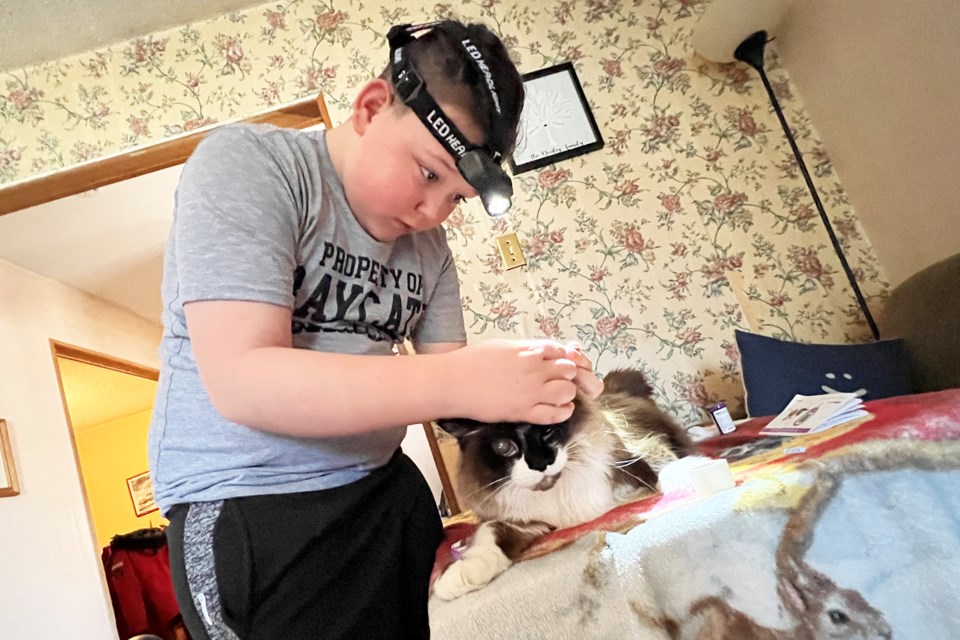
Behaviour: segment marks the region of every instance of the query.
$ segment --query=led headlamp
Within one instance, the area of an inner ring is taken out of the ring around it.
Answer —
[[[443,111],[427,90],[426,84],[403,51],[404,46],[413,41],[417,32],[432,29],[438,22],[418,25],[399,25],[391,28],[387,36],[391,50],[392,76],[393,85],[399,97],[417,116],[453,158],[460,175],[478,192],[485,210],[492,216],[499,216],[509,211],[513,190],[511,180],[500,166],[501,153],[486,146],[473,146]],[[494,111],[491,115],[491,127],[498,126],[500,111],[499,101],[491,73],[478,49],[470,41],[468,37],[460,40],[469,59],[476,65],[491,99]]]

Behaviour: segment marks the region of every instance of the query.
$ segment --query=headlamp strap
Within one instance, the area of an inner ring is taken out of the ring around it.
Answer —
[[[414,69],[408,69],[405,76],[397,85],[397,91],[402,100],[413,110],[424,123],[430,132],[448,151],[458,161],[466,152],[475,148],[433,99],[427,90],[422,90],[424,85],[423,81]]]
[[[461,44],[467,52],[468,57],[477,69],[484,80],[494,108],[498,116],[502,114],[499,98],[490,68],[486,63],[481,52],[472,42],[468,37],[461,40]]]
[[[416,25],[406,24],[393,26],[388,32],[387,37],[391,51],[392,77],[394,86],[404,103],[410,106],[426,123],[432,135],[448,149],[454,157],[459,158],[467,151],[475,148],[481,150],[496,162],[500,162],[502,154],[486,146],[476,147],[470,144],[466,138],[443,112],[427,91],[422,91],[426,84],[409,61],[405,59],[402,51],[403,47],[413,41],[417,33],[435,28],[442,21],[435,21]],[[470,61],[477,69],[483,79],[495,111],[491,116],[491,126],[497,127],[501,109],[498,95],[492,74],[480,51],[468,38],[464,37],[460,41]]]

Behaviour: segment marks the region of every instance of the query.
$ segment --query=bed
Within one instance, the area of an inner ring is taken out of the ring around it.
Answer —
[[[584,526],[552,533],[530,547],[519,562],[485,588],[453,601],[430,600],[431,627],[435,640],[612,638],[771,640],[781,638],[918,638],[926,640],[960,638],[960,388],[867,402],[869,417],[800,438],[760,437],[757,432],[770,418],[751,419],[731,434],[701,442],[702,453],[729,459],[738,486],[706,498],[684,493],[656,496],[623,506]],[[449,545],[470,533],[470,522],[449,525],[446,543],[438,553],[437,571],[449,560]]]

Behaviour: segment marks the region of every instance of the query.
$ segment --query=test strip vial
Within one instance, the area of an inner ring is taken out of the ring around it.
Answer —
[[[736,426],[728,410],[725,402],[719,402],[707,408],[708,411],[717,427],[722,434],[728,434],[736,430]]]

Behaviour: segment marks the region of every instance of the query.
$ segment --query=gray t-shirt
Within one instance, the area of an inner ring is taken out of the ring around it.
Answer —
[[[455,266],[442,229],[407,235],[383,244],[364,232],[348,207],[342,185],[331,164],[323,132],[301,132],[262,125],[230,125],[208,135],[185,164],[177,190],[173,225],[166,250],[162,291],[164,333],[159,352],[162,366],[150,431],[148,450],[156,501],[165,514],[173,504],[244,496],[317,490],[351,483],[388,461],[405,434],[406,424],[357,436],[310,439],[267,433],[226,420],[212,405],[198,375],[183,312],[184,303],[203,300],[257,301],[291,308],[294,348],[354,354],[390,355],[394,342],[410,337],[415,344],[465,341]],[[377,389],[369,388],[371,401],[376,401]]]

